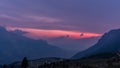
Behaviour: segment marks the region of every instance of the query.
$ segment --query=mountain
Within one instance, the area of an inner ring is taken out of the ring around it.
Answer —
[[[64,50],[61,49],[57,47],[53,46],[49,44],[44,40],[36,40],[28,38],[22,35],[27,32],[18,31],[20,30],[12,31],[7,31],[4,27],[0,27],[0,64],[5,63],[10,63],[17,60],[21,60],[22,58],[26,56],[27,57],[30,59],[33,59],[45,57],[65,57],[67,55]]]
[[[78,59],[88,57],[95,55],[106,54],[113,54],[119,51],[120,51],[120,29],[115,29],[117,30],[112,30],[107,33],[105,33],[97,43],[93,46],[84,51],[78,53],[71,58]]]

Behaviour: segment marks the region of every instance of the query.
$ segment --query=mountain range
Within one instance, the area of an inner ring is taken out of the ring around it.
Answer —
[[[113,54],[119,51],[120,51],[120,29],[114,29],[116,30],[112,30],[104,34],[101,38],[102,39],[98,39],[100,40],[94,45],[86,50],[83,51],[78,53],[71,58],[78,59],[89,57],[95,55],[101,55],[99,54],[103,55],[108,54]]]
[[[65,51],[55,46],[48,44],[47,41],[43,40],[39,39],[41,40],[37,40],[31,39],[22,35],[27,32],[23,32],[19,30],[11,31],[6,30],[6,28],[2,27],[0,27],[0,64],[5,63],[10,63],[14,61],[20,60],[24,57],[26,56],[27,57],[30,59],[35,59],[45,57],[64,57],[68,54]]]
[[[0,64],[7,63],[11,63],[15,61],[19,61],[24,57],[28,57],[28,59],[33,59],[49,57],[64,57],[68,56],[69,53],[66,51],[62,49],[52,45],[48,44],[47,41],[41,39],[37,40],[29,38],[23,35],[28,32],[24,32],[20,30],[9,31],[5,28],[4,27],[0,27],[0,47],[1,45],[0,50]],[[109,55],[116,54],[116,52],[120,51],[120,29],[115,29],[117,30],[112,30],[104,34],[99,40],[96,44],[86,50],[85,50],[81,52],[79,52],[72,57],[74,59],[79,59],[88,57],[96,55],[100,55],[99,56],[102,54],[103,55]]]

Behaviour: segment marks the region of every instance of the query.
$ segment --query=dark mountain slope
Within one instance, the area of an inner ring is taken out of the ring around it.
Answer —
[[[120,29],[116,29],[118,30],[112,30],[109,32],[104,34],[98,42],[99,43],[97,43],[93,46],[82,52],[80,52],[73,56],[73,58],[77,59],[86,57],[98,54],[111,53],[112,54],[118,52],[120,49]]]
[[[26,56],[31,59],[35,58],[48,57],[64,57],[66,56],[65,51],[57,47],[51,45],[46,42],[47,41],[41,40],[34,40],[21,35],[20,33],[11,31],[7,31],[4,27],[0,27],[0,63],[10,63],[10,62],[22,59],[25,55]]]

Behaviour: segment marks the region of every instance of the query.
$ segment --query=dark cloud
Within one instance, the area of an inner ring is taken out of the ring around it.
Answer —
[[[84,36],[84,33],[81,33],[80,36]]]

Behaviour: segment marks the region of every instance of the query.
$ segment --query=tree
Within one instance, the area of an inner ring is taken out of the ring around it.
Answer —
[[[7,68],[7,65],[5,64],[4,63],[3,68]]]
[[[28,57],[24,57],[24,59],[23,59],[21,64],[21,68],[27,68],[29,65],[27,58]]]
[[[10,68],[14,68],[14,65],[12,64],[11,63]]]

